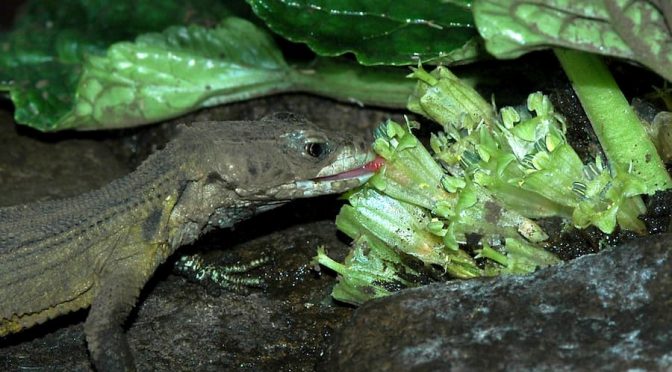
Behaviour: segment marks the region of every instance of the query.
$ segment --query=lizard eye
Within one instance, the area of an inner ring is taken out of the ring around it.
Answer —
[[[328,153],[328,148],[326,143],[320,142],[310,142],[305,144],[304,149],[307,154],[312,157],[316,158],[320,158],[322,157]]]

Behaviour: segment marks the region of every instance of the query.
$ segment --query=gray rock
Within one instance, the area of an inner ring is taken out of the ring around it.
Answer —
[[[323,366],[327,370],[407,370],[419,371],[450,370],[672,370],[672,276],[672,234],[642,238],[597,254],[584,256],[566,264],[541,270],[531,275],[441,283],[404,291],[392,296],[370,302],[359,308],[339,336]]]

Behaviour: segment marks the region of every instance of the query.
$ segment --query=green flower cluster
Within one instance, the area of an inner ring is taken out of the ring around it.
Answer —
[[[375,133],[374,151],[385,159],[385,165],[366,184],[348,195],[349,205],[344,206],[336,220],[337,227],[354,240],[354,248],[343,264],[332,261],[321,248],[316,261],[340,273],[340,280],[332,293],[336,299],[355,304],[388,294],[395,289],[413,286],[436,279],[436,272],[458,278],[527,273],[561,261],[543,248],[548,237],[533,219],[547,217],[561,217],[578,227],[593,225],[609,234],[617,227],[641,232],[646,228],[637,216],[645,211],[639,195],[643,193],[643,183],[626,170],[610,168],[599,158],[586,166],[566,140],[564,119],[555,112],[548,98],[539,92],[528,96],[527,109],[502,108],[498,114],[474,89],[464,84],[447,69],[440,67],[430,73],[418,68],[410,76],[419,80],[408,104],[410,110],[432,119],[443,126],[442,132],[432,134],[430,141],[432,155],[411,132],[414,123],[399,124],[391,121],[382,124]]]
[[[593,163],[585,165],[565,138],[565,120],[556,113],[548,98],[539,92],[528,95],[527,110],[517,110],[511,107],[503,107],[497,117],[489,105],[470,87],[464,84],[446,68],[440,67],[430,74],[419,68],[411,75],[419,80],[408,106],[413,111],[434,120],[443,126],[445,132],[433,136],[431,142],[436,158],[448,165],[448,171],[464,175],[485,188],[504,206],[530,218],[557,216],[569,219],[580,229],[593,224],[605,233],[612,233],[617,225],[624,229],[645,233],[645,226],[637,217],[646,211],[639,195],[646,193],[646,184],[630,170],[609,166],[598,156]],[[460,106],[460,101],[469,103]]]

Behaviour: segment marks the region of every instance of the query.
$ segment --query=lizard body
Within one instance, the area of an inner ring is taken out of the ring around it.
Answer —
[[[177,136],[162,150],[152,155],[133,172],[101,189],[72,198],[4,208],[0,208],[0,336],[16,332],[68,312],[91,306],[85,325],[86,338],[93,361],[98,370],[134,370],[134,365],[121,325],[135,303],[141,289],[158,266],[179,247],[194,242],[203,232],[216,227],[229,227],[239,221],[297,198],[341,192],[360,184],[366,179],[366,172],[341,173],[362,166],[371,159],[364,141],[317,128],[309,122],[290,114],[277,114],[257,122],[204,122],[181,128]]]

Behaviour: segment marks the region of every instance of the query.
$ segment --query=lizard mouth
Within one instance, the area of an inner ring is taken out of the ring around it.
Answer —
[[[335,181],[349,179],[358,179],[364,177],[366,177],[365,181],[373,175],[384,163],[384,158],[377,156],[372,160],[359,167],[332,175],[319,177],[313,179],[313,181]]]
[[[294,183],[295,192],[300,193],[302,197],[309,197],[328,194],[341,193],[361,185],[365,183],[384,163],[384,159],[376,155],[374,159],[367,162],[365,164],[349,170],[330,175],[317,177],[310,180],[298,181]]]
[[[281,204],[287,200],[299,198],[311,197],[329,194],[341,193],[364,184],[384,163],[384,159],[371,154],[366,155],[365,164],[340,172],[316,177],[312,179],[295,181],[290,183],[284,184],[268,189],[263,192],[263,198],[267,198],[271,197]],[[255,198],[248,195],[247,198]],[[238,195],[243,195],[240,191]]]

